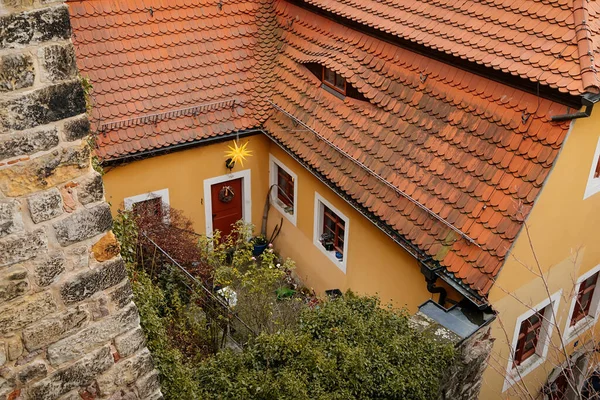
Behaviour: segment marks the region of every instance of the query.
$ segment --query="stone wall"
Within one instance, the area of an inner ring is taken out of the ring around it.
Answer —
[[[487,366],[494,340],[490,334],[490,325],[484,326],[469,337],[463,340],[457,335],[422,313],[418,312],[410,318],[413,326],[424,334],[431,335],[439,341],[454,345],[457,352],[456,360],[446,373],[442,381],[438,400],[474,400],[478,399],[483,381],[483,374]]]
[[[90,128],[86,116],[85,94],[77,75],[67,5],[51,0],[0,0],[0,400],[33,399],[162,399],[155,371],[140,328],[138,311],[132,301],[132,294],[114,236],[109,232],[113,219],[104,198],[101,177],[91,168],[89,148],[85,141]]]

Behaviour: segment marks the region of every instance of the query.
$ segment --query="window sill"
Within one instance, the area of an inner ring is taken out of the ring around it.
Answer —
[[[315,244],[327,257],[333,263],[343,272],[346,273],[346,258],[344,257],[343,256],[342,260],[338,259],[335,254],[337,250],[326,250],[324,246],[320,242],[316,242]]]
[[[592,327],[593,327],[596,322],[596,319],[589,315],[577,322],[574,326],[567,328],[565,335],[565,344],[568,344],[579,338],[580,336]]]
[[[277,211],[285,217],[295,226],[296,226],[296,215],[295,215],[293,207],[288,206],[284,204],[284,203],[277,199],[273,199],[271,204],[274,206]]]
[[[600,192],[600,178],[591,178],[588,183],[584,194],[584,200]]]
[[[544,362],[545,358],[538,354],[534,354],[526,360],[520,365],[516,367],[511,369],[507,375],[503,390],[503,392],[518,382],[527,375],[534,370]]]

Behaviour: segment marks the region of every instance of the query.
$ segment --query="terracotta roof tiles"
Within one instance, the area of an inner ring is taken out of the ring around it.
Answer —
[[[597,93],[600,89],[597,73],[600,62],[594,58],[600,44],[600,5],[597,0],[552,0],[543,2],[532,0],[515,1],[511,0],[467,0],[458,2],[450,0],[429,0],[425,1],[397,0],[303,0],[308,3],[329,12],[412,42],[479,64],[552,87],[562,92],[577,95],[587,91]]]
[[[243,110],[250,104],[256,85],[254,50],[257,46],[257,28],[254,18],[260,3],[243,1],[228,1],[219,6],[219,1],[157,0],[110,2],[93,0],[69,2],[78,65],[82,75],[90,79],[93,85],[92,98],[92,121],[98,130],[106,123],[180,110],[195,106],[213,104],[211,112],[201,112],[195,116],[181,116],[174,120],[139,124],[101,131],[98,137],[98,154],[102,159],[109,160],[132,153],[160,148],[257,126],[257,119]],[[232,108],[228,100],[236,101]],[[220,103],[229,107],[221,110]]]
[[[275,139],[328,179],[351,198],[439,263],[479,294],[486,295],[538,193],[567,132],[567,124],[552,123],[548,115],[567,112],[565,107],[411,52],[342,26],[280,0],[276,8],[283,45],[275,61],[274,103],[323,137],[299,130],[285,113],[277,112],[266,122],[265,127]],[[347,98],[341,100],[320,87],[320,81],[302,64],[317,62],[340,73],[367,98],[368,102]],[[473,245],[414,202],[419,203],[474,240]]]

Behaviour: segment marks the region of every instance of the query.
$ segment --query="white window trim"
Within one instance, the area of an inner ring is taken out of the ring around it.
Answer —
[[[242,178],[242,185],[243,189],[242,198],[242,217],[245,222],[249,224],[252,222],[252,217],[251,212],[252,208],[251,197],[251,170],[249,169],[240,171],[203,180],[204,192],[205,218],[206,224],[205,222],[206,235],[210,237],[213,233],[212,210],[212,205],[211,186],[220,183],[235,179]]]
[[[594,178],[594,174],[596,169],[597,164],[600,162],[600,138],[599,138],[594,156],[591,167],[584,196],[584,200],[597,193],[600,192],[600,178]]]
[[[316,191],[315,193],[313,240],[314,245],[322,251],[342,272],[346,273],[346,269],[348,256],[348,246],[349,228],[350,222],[348,218]],[[322,205],[326,206],[330,209],[345,222],[344,239],[343,260],[339,261],[335,256],[335,251],[327,251],[320,242],[320,237],[323,224],[323,209]]]
[[[270,166],[270,187],[277,184],[278,181],[277,176],[277,166],[293,177],[294,183],[293,213],[291,214],[284,209],[284,206],[278,198],[277,193],[277,187],[274,187],[271,191],[271,204],[296,227],[297,221],[297,212],[298,208],[297,204],[298,200],[298,178],[296,174],[278,159],[271,154],[269,154]]]
[[[579,290],[579,285],[584,281],[599,271],[600,271],[600,265],[598,265],[580,277],[575,284],[568,316],[564,331],[564,335],[566,344],[571,343],[587,330],[594,326],[597,321],[600,310],[600,291],[597,286],[592,297],[589,314],[576,323],[573,327],[570,326],[573,312],[575,308]],[[597,280],[597,285],[600,283]]]
[[[562,290],[562,288],[548,299],[546,299],[517,318],[516,324],[511,347],[511,351],[508,358],[508,363],[502,393],[507,390],[544,362],[546,358],[552,334],[554,323],[554,316],[557,312]],[[542,325],[538,346],[541,344],[541,349],[537,349],[536,353],[530,357],[517,367],[513,368],[513,359],[518,341],[518,337],[522,323],[536,312],[544,308],[551,304],[552,310],[549,310],[549,315],[544,315],[544,321]]]
[[[170,203],[169,196],[169,192],[168,187],[164,189],[158,190],[138,195],[128,197],[124,199],[125,210],[130,211],[133,209],[133,204],[157,198],[161,198],[162,204],[167,206],[164,211],[163,222],[168,224],[170,222],[169,209]]]

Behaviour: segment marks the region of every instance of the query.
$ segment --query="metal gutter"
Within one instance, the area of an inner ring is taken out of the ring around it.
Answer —
[[[133,154],[129,154],[121,157],[113,158],[102,162],[102,166],[112,166],[128,162],[150,157],[155,155],[164,154],[188,148],[189,147],[201,146],[229,140],[234,138],[250,136],[259,133],[264,133],[263,129],[255,128],[246,130],[233,132],[219,136],[211,137],[174,145],[171,145],[164,148],[153,149]]]
[[[552,121],[557,122],[571,120],[581,118],[586,118],[590,116],[592,112],[594,104],[600,100],[600,94],[585,93],[581,98],[582,106],[584,106],[584,111],[579,111],[574,113],[570,113],[552,116],[551,119]]]

